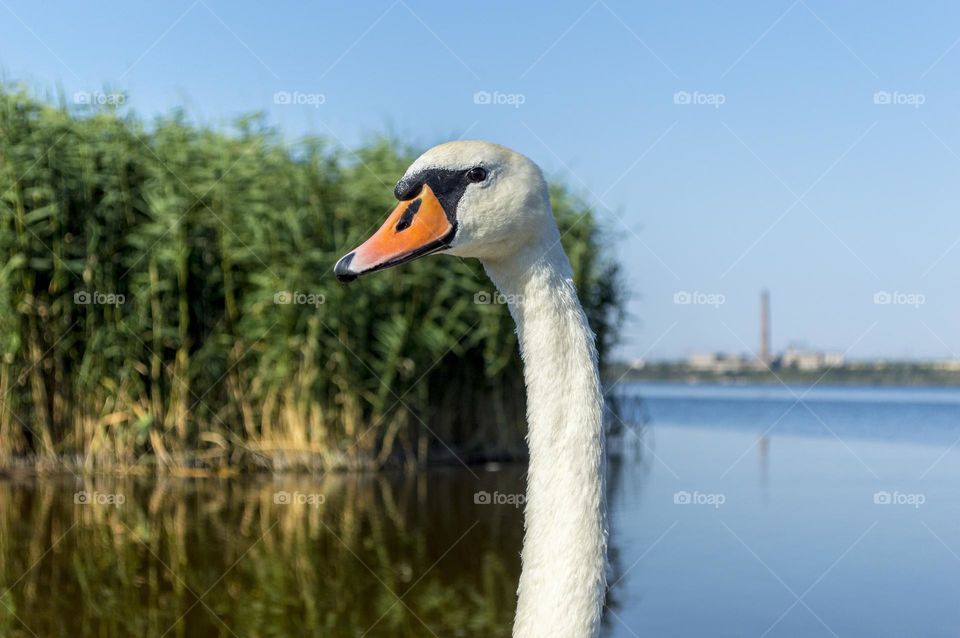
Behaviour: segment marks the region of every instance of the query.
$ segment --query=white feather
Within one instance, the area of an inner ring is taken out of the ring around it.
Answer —
[[[449,253],[479,258],[500,292],[507,297],[520,339],[528,398],[528,441],[530,454],[522,566],[513,634],[515,638],[592,638],[598,635],[605,596],[607,529],[604,481],[605,459],[601,393],[594,339],[572,283],[572,274],[550,206],[546,184],[538,167],[529,159],[506,148],[485,142],[451,142],[431,149],[412,164],[408,176],[427,168],[461,169],[481,165],[489,171],[487,180],[469,187],[457,207],[458,232]]]

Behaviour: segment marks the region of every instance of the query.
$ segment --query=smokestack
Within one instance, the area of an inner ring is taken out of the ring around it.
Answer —
[[[760,315],[760,343],[759,358],[761,362],[767,365],[771,362],[770,349],[770,298],[768,290],[762,289],[760,300],[761,304]]]

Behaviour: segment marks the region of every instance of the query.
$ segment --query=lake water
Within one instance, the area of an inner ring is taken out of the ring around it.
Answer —
[[[960,631],[960,457],[960,391],[935,389],[859,389],[690,386],[674,384],[628,384],[619,393],[644,398],[642,410],[627,411],[627,420],[649,419],[644,428],[623,433],[610,481],[612,586],[605,630],[608,637],[659,636],[956,636]],[[140,480],[65,478],[0,482],[0,636],[338,637],[509,636],[522,535],[522,512],[513,498],[524,490],[522,467],[444,468],[416,475]]]

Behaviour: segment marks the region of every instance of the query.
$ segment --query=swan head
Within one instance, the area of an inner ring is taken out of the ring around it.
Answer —
[[[403,263],[432,253],[442,253],[491,261],[506,259],[524,248],[556,235],[556,225],[550,208],[547,186],[539,167],[526,156],[499,145],[481,141],[454,141],[433,147],[414,161],[397,184],[394,193],[399,203],[381,227],[366,241],[337,262],[334,271],[339,281],[350,281],[361,275]]]

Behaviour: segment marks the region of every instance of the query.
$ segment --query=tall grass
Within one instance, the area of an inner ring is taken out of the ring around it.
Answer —
[[[76,111],[8,87],[0,94],[0,466],[25,462],[50,471],[65,463],[91,470],[184,471],[188,469],[350,467],[515,455],[522,450],[524,402],[514,329],[504,305],[475,303],[477,291],[493,291],[478,263],[447,257],[427,259],[343,286],[330,273],[337,257],[368,235],[392,207],[391,186],[413,158],[413,150],[380,139],[350,153],[313,137],[291,147],[259,117],[244,117],[230,133],[198,126],[178,114],[149,123],[108,110]],[[560,186],[552,186],[553,203],[584,303],[604,356],[616,335],[621,306],[615,265],[604,253],[600,231],[591,211]]]

